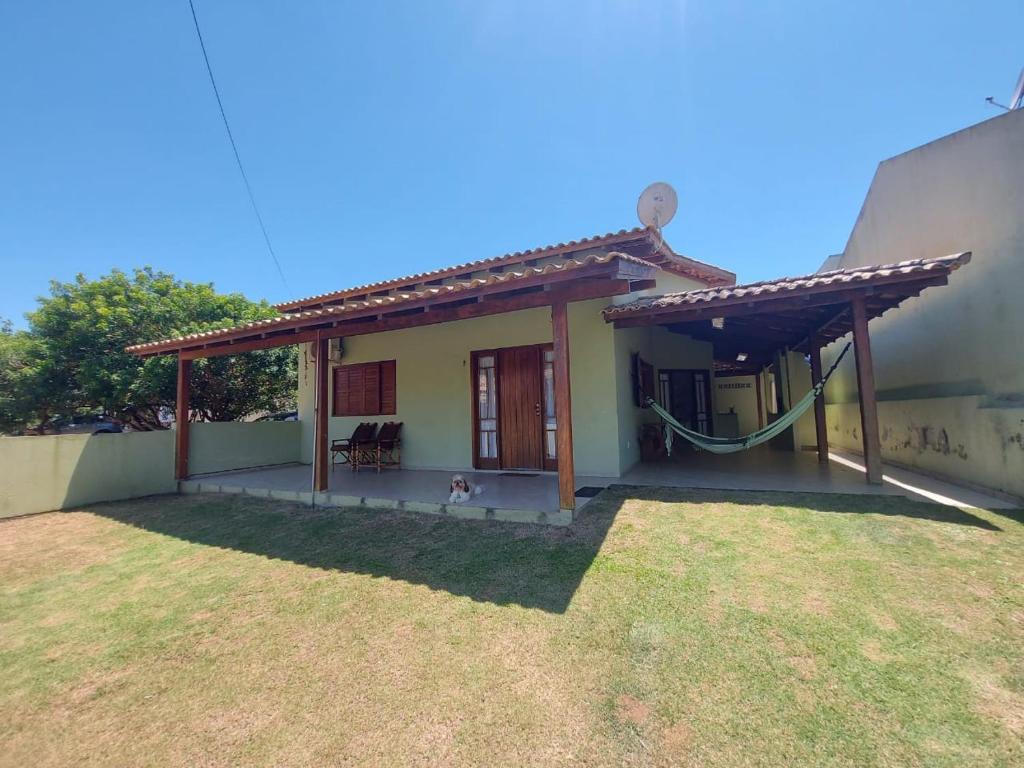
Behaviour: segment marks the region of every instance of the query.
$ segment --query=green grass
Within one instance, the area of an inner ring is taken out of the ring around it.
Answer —
[[[357,510],[324,512],[241,497],[164,497],[0,522],[0,764],[9,765],[507,765],[1024,765],[1024,528],[1018,516],[921,504],[897,497],[622,489],[595,498],[573,529],[546,529]]]

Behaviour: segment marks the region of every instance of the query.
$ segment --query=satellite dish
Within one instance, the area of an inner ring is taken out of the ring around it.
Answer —
[[[648,227],[659,230],[671,221],[677,211],[677,195],[672,186],[663,182],[655,182],[650,185],[642,192],[637,205],[637,214],[641,222]]]

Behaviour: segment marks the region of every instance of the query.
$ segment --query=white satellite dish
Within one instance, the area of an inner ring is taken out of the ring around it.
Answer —
[[[663,182],[656,182],[651,184],[642,192],[637,205],[637,214],[642,224],[655,230],[659,230],[671,221],[677,211],[677,195],[672,186]]]

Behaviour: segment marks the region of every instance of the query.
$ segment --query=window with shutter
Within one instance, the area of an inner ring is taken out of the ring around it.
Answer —
[[[334,368],[333,416],[343,416],[395,415],[397,409],[396,382],[396,360],[338,366]]]

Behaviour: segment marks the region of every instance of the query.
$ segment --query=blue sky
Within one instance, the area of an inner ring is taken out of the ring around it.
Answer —
[[[147,265],[232,291],[277,301],[635,225],[636,195],[650,181],[667,180],[679,190],[680,212],[665,234],[677,251],[735,270],[742,281],[813,271],[828,254],[842,250],[878,161],[998,113],[983,98],[1007,100],[1020,68],[1024,2],[625,2],[238,2],[194,0],[229,118],[288,283],[282,284],[262,241],[226,139],[200,55],[186,0],[73,3],[40,1],[0,7],[0,263],[0,314],[19,323],[51,280]]]

